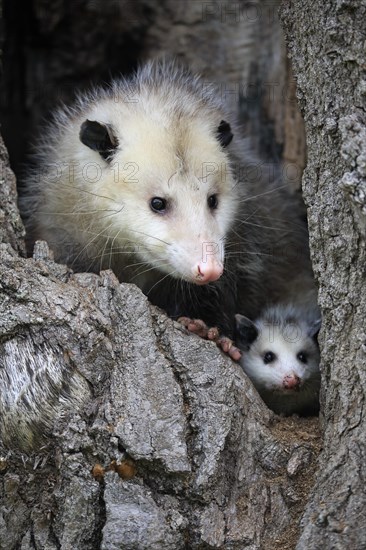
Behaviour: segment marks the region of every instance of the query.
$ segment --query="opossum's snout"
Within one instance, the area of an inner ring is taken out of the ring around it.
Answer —
[[[206,262],[202,261],[200,262],[194,267],[193,271],[195,274],[195,284],[206,284],[218,280],[221,276],[223,272],[223,264],[215,258],[209,257]]]
[[[197,285],[205,285],[211,282],[217,281],[222,275],[224,271],[224,247],[215,246],[213,243],[203,242],[189,240],[184,242],[183,238],[175,243],[168,250],[169,265],[173,267],[177,277]]]
[[[300,387],[301,381],[300,377],[295,374],[290,374],[286,376],[285,376],[282,384],[284,389],[289,390],[298,390]]]

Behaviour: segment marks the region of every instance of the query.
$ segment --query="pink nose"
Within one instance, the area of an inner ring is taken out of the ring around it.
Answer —
[[[205,284],[214,281],[218,280],[221,276],[223,272],[223,267],[222,263],[212,258],[208,258],[206,262],[201,261],[197,265],[195,270],[196,274],[195,281],[198,284]]]
[[[288,375],[284,377],[283,382],[283,387],[286,389],[297,389],[299,386],[301,381],[299,377],[297,375],[293,374],[292,375]]]

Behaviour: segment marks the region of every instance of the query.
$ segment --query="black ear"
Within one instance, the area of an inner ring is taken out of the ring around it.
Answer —
[[[315,320],[314,321],[311,325],[308,332],[308,335],[316,340],[321,327],[322,320],[323,319],[319,318]]]
[[[219,141],[223,147],[225,147],[229,145],[233,138],[233,134],[231,130],[230,124],[223,120],[221,120],[219,127],[218,125],[217,136]]]
[[[117,146],[118,142],[114,135],[110,126],[96,121],[85,120],[81,126],[79,136],[81,142],[88,147],[98,152],[106,161],[110,157]]]
[[[258,329],[252,321],[246,317],[236,313],[235,317],[236,325],[236,329],[235,342],[238,347],[243,350],[248,350],[251,344],[257,339],[258,335]]]

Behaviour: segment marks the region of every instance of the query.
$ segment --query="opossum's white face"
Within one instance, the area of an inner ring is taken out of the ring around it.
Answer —
[[[264,324],[260,322],[252,325],[255,332],[252,336],[253,340],[241,346],[240,335],[238,345],[243,348],[241,363],[243,369],[252,381],[258,390],[276,391],[285,394],[291,394],[296,391],[300,391],[311,379],[319,377],[319,352],[317,344],[309,334],[305,324],[289,324],[285,328],[270,324]]]
[[[160,119],[136,113],[132,116],[125,112],[123,118],[114,120],[104,126],[112,137],[109,146],[116,144],[111,157],[91,146],[88,140],[94,138],[94,131],[99,132],[100,128],[88,120],[82,143],[86,143],[84,163],[90,158],[103,164],[102,176],[93,191],[99,195],[98,203],[102,212],[114,205],[115,213],[108,216],[101,216],[101,224],[118,254],[130,250],[148,265],[166,274],[197,284],[204,284],[218,279],[223,272],[225,239],[235,215],[236,205],[236,191],[225,146],[225,131],[227,141],[231,141],[230,126],[217,119],[217,126],[203,120],[178,120],[175,127],[167,125]],[[223,123],[221,135],[217,128]],[[147,267],[142,265],[140,272],[146,271]],[[106,158],[99,158],[102,153]],[[109,136],[104,139],[108,142]]]

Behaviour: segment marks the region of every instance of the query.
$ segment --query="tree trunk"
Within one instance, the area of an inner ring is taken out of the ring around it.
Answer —
[[[366,472],[365,448],[366,440],[365,406],[366,338],[365,328],[366,306],[365,264],[366,210],[366,102],[365,60],[366,2],[348,0],[340,2],[312,2],[310,11],[299,1],[284,2],[282,16],[298,87],[298,93],[306,125],[308,160],[303,179],[303,193],[307,205],[313,266],[320,285],[319,299],[323,314],[322,347],[322,377],[324,448],[320,458],[316,483],[302,521],[302,532],[298,545],[298,549],[321,548],[366,548],[366,496],[364,483]]]
[[[55,264],[46,244],[38,243],[32,258],[25,258],[22,226],[16,207],[15,182],[3,147],[0,156],[2,168],[0,214],[1,259],[0,422],[0,550],[226,549],[361,548],[365,546],[364,443],[363,409],[365,338],[362,322],[365,316],[365,165],[364,88],[361,77],[365,6],[350,2],[319,2],[309,10],[298,2],[285,3],[282,12],[307,127],[308,161],[303,189],[309,210],[312,252],[324,317],[322,333],[322,420],[325,437],[324,448],[317,463],[321,442],[316,418],[277,418],[267,409],[238,365],[222,355],[212,343],[195,338],[152,306],[134,285],[119,284],[113,274],[73,274],[68,268]],[[203,3],[166,0],[158,5],[151,0],[129,3],[88,0],[46,2],[33,0],[18,14],[8,1],[5,6],[6,40],[2,104],[5,136],[17,169],[24,159],[25,144],[41,117],[55,104],[56,98],[71,99],[76,89],[133,67],[138,56],[145,58],[168,52],[183,58],[209,80],[214,80],[235,111],[263,160],[296,187],[305,159],[302,120],[294,100],[295,89],[275,8],[258,2]]]

